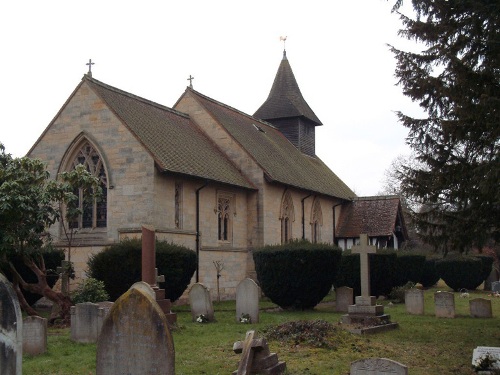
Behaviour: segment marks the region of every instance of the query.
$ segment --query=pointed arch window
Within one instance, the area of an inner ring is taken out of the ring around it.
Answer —
[[[323,220],[321,206],[319,198],[315,198],[312,208],[311,217],[311,243],[317,243],[321,242],[321,228],[323,224]]]
[[[224,242],[228,242],[232,241],[232,216],[234,212],[233,203],[233,195],[221,192],[217,193],[217,205],[216,209],[217,219],[218,236],[218,240]]]
[[[294,208],[293,201],[291,195],[289,191],[285,191],[284,196],[283,194],[280,213],[281,229],[281,243],[285,243],[289,242],[292,238],[292,224],[295,219],[294,212]]]
[[[105,228],[107,225],[107,177],[102,158],[95,148],[86,140],[79,149],[70,164],[69,169],[74,169],[76,166],[81,164],[85,166],[88,172],[99,179],[102,190],[102,195],[99,200],[94,199],[94,202],[84,203],[82,190],[74,191],[79,198],[79,205],[82,212],[78,219],[70,223],[70,227],[78,229],[89,228]]]

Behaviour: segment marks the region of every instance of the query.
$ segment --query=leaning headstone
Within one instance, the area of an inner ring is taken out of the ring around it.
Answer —
[[[97,352],[96,375],[115,375],[130,374],[153,375],[175,375],[175,354],[173,341],[166,317],[160,307],[149,293],[145,293],[141,290],[132,287],[116,301],[104,323],[97,344]]]
[[[47,319],[41,317],[35,316],[30,316],[23,319],[23,354],[34,355],[45,353],[47,349]]]
[[[493,360],[496,360],[490,369],[491,370],[500,370],[500,347],[494,347],[478,346],[473,350],[472,365],[475,366],[479,366],[481,361],[488,357]]]
[[[193,323],[201,316],[203,316],[209,321],[214,321],[214,311],[209,289],[201,283],[196,283],[190,288],[189,295],[190,305]]]
[[[236,289],[236,320],[241,322],[241,319],[249,318],[251,323],[259,323],[259,299],[260,289],[253,279],[246,278],[239,283]]]
[[[22,373],[22,316],[21,311],[17,297],[9,281],[0,272],[0,374],[19,375]]]
[[[471,316],[477,318],[492,318],[492,309],[491,300],[482,298],[477,298],[469,300],[470,312]]]
[[[491,288],[492,292],[496,293],[500,293],[500,281],[495,281],[491,283]]]
[[[335,289],[336,295],[336,305],[335,307],[337,312],[348,312],[348,306],[353,305],[354,303],[354,293],[353,288],[347,287],[348,286],[343,286]]]
[[[81,343],[96,343],[98,338],[103,319],[100,319],[100,315],[98,304],[87,302],[77,304],[71,307],[70,313],[71,315],[71,340]]]
[[[417,288],[413,288],[405,291],[405,301],[406,311],[411,314],[422,315],[424,314],[424,291]]]
[[[362,359],[355,361],[351,363],[350,371],[350,375],[408,375],[408,367],[402,364],[392,360],[384,358],[369,358],[367,359]]]
[[[441,318],[455,318],[455,307],[454,294],[450,292],[437,292],[434,294],[435,310],[435,316]]]

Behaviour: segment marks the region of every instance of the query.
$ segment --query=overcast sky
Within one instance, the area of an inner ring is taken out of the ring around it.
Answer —
[[[93,77],[108,84],[172,108],[189,83],[186,79],[192,74],[194,90],[252,115],[267,97],[282,57],[283,45],[279,36],[287,36],[286,47],[288,59],[304,97],[323,124],[316,132],[316,154],[360,197],[380,193],[385,171],[396,156],[409,153],[405,141],[407,130],[397,122],[394,111],[399,110],[409,114],[418,113],[418,108],[403,96],[394,76],[395,60],[386,44],[405,48],[409,44],[396,35],[400,25],[397,15],[391,13],[392,0],[304,1],[279,0],[227,1],[125,1],[89,1],[17,0],[0,2],[0,71],[2,75],[0,90],[1,116],[0,141],[13,156],[24,156],[56,114],[89,68],[85,65],[91,58]]]

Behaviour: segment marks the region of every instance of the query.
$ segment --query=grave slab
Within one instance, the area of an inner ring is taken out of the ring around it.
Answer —
[[[471,316],[475,318],[492,318],[492,307],[491,300],[483,298],[477,298],[469,300],[470,312]]]
[[[439,292],[434,293],[435,312],[435,316],[441,318],[455,318],[455,307],[454,294],[450,292],[437,291]]]
[[[406,310],[409,314],[422,315],[424,314],[424,291],[417,288],[413,288],[405,291],[405,304]]]
[[[337,312],[348,312],[348,306],[353,305],[354,301],[354,295],[353,288],[347,287],[348,286],[344,286],[342,287],[336,288],[335,293],[336,291],[336,304],[335,308]]]
[[[389,359],[383,358],[370,358],[366,359],[362,359],[355,361],[351,363],[350,374],[351,375],[408,375],[408,370],[407,366],[395,361]]]
[[[204,285],[200,283],[195,283],[191,288],[189,292],[189,297],[192,317],[193,323],[201,315],[203,315],[211,322],[215,320],[214,311],[209,289]]]
[[[45,353],[47,350],[47,319],[36,316],[30,316],[23,319],[23,353],[30,355],[37,355]]]
[[[251,318],[251,323],[259,323],[259,303],[260,289],[256,282],[250,278],[246,278],[239,283],[236,289],[236,321],[239,322],[243,315],[247,315]]]
[[[478,346],[473,350],[472,365],[477,366],[483,357],[489,356],[493,359],[498,360],[494,364],[491,369],[496,370],[500,369],[500,347],[496,347]]]

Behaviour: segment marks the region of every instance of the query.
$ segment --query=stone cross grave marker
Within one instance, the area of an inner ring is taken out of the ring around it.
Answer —
[[[422,315],[424,314],[424,291],[420,289],[416,288],[412,288],[405,291],[405,303],[406,311],[411,314]]]
[[[493,364],[492,369],[499,369],[500,371],[500,348],[498,347],[494,347],[478,346],[473,350],[472,365],[478,365],[481,360],[487,356],[491,357],[492,359],[496,359],[497,361]]]
[[[192,319],[194,323],[201,314],[210,322],[215,320],[214,311],[209,289],[201,283],[195,283],[191,288],[189,292],[189,296]]]
[[[335,289],[336,295],[336,305],[335,307],[337,312],[348,312],[348,307],[354,304],[354,293],[353,288],[347,287],[348,286],[343,286]]]
[[[10,282],[0,272],[0,374],[17,375],[22,375],[22,316],[19,302]]]
[[[259,286],[255,282],[255,281],[249,278],[246,278],[239,283],[236,289],[236,320],[239,321],[242,317],[247,315],[250,319],[251,323],[259,323],[259,300],[260,290]]]
[[[470,315],[475,318],[492,318],[492,307],[491,300],[483,298],[474,298],[476,299],[472,299],[469,301],[470,311]]]
[[[370,358],[366,359],[362,359],[352,362],[350,370],[350,375],[383,375],[387,374],[394,375],[408,375],[408,370],[407,366],[395,361],[389,359],[383,358]]]
[[[368,240],[367,234],[360,234],[360,245],[352,246],[351,251],[354,254],[360,254],[360,266],[361,288],[361,297],[370,297],[370,275],[369,254],[373,254],[376,253],[377,247],[369,245]]]
[[[97,344],[97,350],[96,375],[117,375],[130,374],[153,375],[175,375],[175,354],[173,341],[166,316],[150,294],[133,286],[115,302],[104,322]]]
[[[495,281],[491,283],[491,288],[492,292],[496,293],[500,293],[500,281]]]
[[[235,342],[233,346],[233,350],[236,354],[241,353],[241,358],[239,362],[238,369],[231,374],[233,375],[267,374],[274,375],[284,374],[286,368],[286,363],[278,360],[278,357],[276,353],[271,353],[265,339],[261,338],[259,339],[255,338],[255,331],[251,330],[252,331],[247,331],[246,336],[244,341]]]
[[[66,296],[70,295],[69,294],[69,283],[70,277],[69,279],[70,266],[70,262],[65,260],[62,260],[61,265],[56,268],[56,272],[60,275],[61,279],[61,292]]]
[[[435,310],[435,316],[443,318],[455,318],[455,308],[454,293],[448,292],[437,292],[434,294]]]
[[[36,355],[45,353],[47,350],[47,319],[36,316],[29,316],[23,319],[23,354]]]

